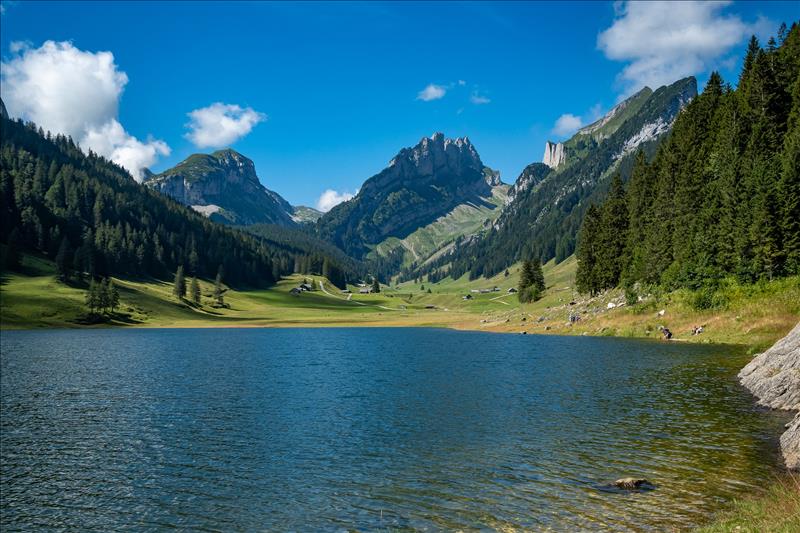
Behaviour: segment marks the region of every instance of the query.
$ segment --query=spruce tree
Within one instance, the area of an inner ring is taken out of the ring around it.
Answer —
[[[176,272],[174,282],[173,292],[175,296],[179,299],[183,299],[186,294],[186,285],[183,266],[179,266]]]
[[[578,291],[583,293],[596,294],[601,289],[597,276],[597,249],[599,244],[600,222],[600,209],[593,204],[588,207],[582,223],[578,238],[578,244],[576,253],[577,259],[576,284]]]
[[[120,294],[118,289],[115,283],[109,278],[108,280],[109,294],[109,305],[112,312],[113,313],[120,303]]]
[[[201,302],[201,293],[199,284],[196,276],[193,276],[191,282],[191,290],[192,300],[194,303],[199,305]]]
[[[224,306],[224,292],[222,286],[222,268],[220,265],[215,281],[214,286],[213,297],[215,301],[218,306]]]
[[[373,277],[372,288],[372,292],[375,293],[380,293],[380,284],[377,278],[378,277]]]
[[[97,296],[97,305],[100,310],[104,312],[111,307],[111,280],[108,278],[102,280],[96,284]]]
[[[98,288],[96,281],[91,278],[88,289],[85,295],[85,303],[89,310],[91,314],[94,314],[99,305],[99,301]]]
[[[545,291],[545,281],[542,266],[540,259],[537,256],[532,262],[532,274],[531,285],[537,289],[540,293]]]

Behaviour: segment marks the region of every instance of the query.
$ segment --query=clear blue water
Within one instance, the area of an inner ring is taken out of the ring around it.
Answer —
[[[734,496],[750,491],[772,475],[781,416],[760,413],[734,376],[748,358],[740,349],[605,338],[506,335],[427,329],[206,329],[202,330],[103,330],[2,332],[0,525],[4,531],[50,528],[106,531],[122,529],[263,530],[327,531],[332,530],[551,529],[556,531],[669,529],[698,523]],[[649,478],[658,488],[630,494],[606,489],[606,483],[627,475]]]

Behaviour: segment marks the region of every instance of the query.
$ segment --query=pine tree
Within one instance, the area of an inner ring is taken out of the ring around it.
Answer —
[[[533,262],[529,260],[524,260],[521,267],[519,284],[518,287],[518,291],[521,295],[522,292],[533,284],[534,280]]]
[[[601,289],[597,276],[597,251],[599,244],[600,222],[600,209],[592,203],[587,210],[582,223],[578,238],[578,244],[576,253],[577,259],[576,285],[579,292],[595,295]]]
[[[96,284],[97,298],[97,306],[100,310],[104,312],[111,307],[111,288],[110,286],[111,282],[109,278],[102,280]]]
[[[118,289],[115,283],[109,278],[108,280],[109,294],[109,305],[112,312],[113,313],[120,303],[120,294]]]
[[[186,294],[186,285],[183,266],[179,266],[176,272],[174,282],[173,292],[175,296],[179,299],[183,299]]]
[[[213,295],[214,300],[218,306],[224,306],[224,292],[222,286],[222,275],[223,271],[222,266],[220,266],[217,275],[215,279]]]
[[[375,293],[380,293],[380,284],[377,278],[378,277],[373,277],[372,288],[372,292]]]
[[[191,282],[191,290],[192,300],[194,303],[199,305],[201,302],[201,293],[199,284],[196,276],[193,276]]]
[[[535,288],[541,293],[546,289],[545,281],[541,261],[537,256],[532,262],[532,272],[531,285]]]
[[[85,296],[85,303],[88,308],[91,314],[94,314],[99,306],[99,300],[98,287],[97,282],[92,278]]]

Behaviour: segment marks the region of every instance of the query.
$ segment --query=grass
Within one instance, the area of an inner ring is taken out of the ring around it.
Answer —
[[[697,533],[760,533],[764,532],[777,533],[794,533],[800,531],[800,479],[792,475],[787,475],[770,484],[763,494],[734,501],[729,508],[716,516],[711,523],[697,529]]]
[[[381,294],[358,295],[358,287],[352,286],[349,298],[320,276],[307,276],[317,290],[296,297],[289,292],[305,278],[300,275],[289,276],[270,289],[239,291],[228,289],[225,298],[228,308],[214,308],[211,296],[213,288],[209,280],[201,280],[201,306],[178,300],[172,294],[172,284],[161,280],[114,280],[121,292],[121,308],[103,324],[148,327],[304,326],[434,326],[499,332],[617,336],[661,338],[658,326],[667,326],[674,334],[674,340],[689,342],[718,342],[746,344],[754,351],[766,347],[789,331],[800,318],[800,278],[793,277],[746,287],[724,282],[714,298],[716,308],[696,310],[696,296],[688,290],[650,296],[640,303],[608,309],[608,302],[621,303],[626,299],[619,289],[589,299],[574,291],[575,257],[558,264],[551,261],[543,267],[548,288],[540,301],[521,305],[514,294],[506,292],[518,284],[519,264],[489,279],[447,278],[435,284],[410,282],[382,287]],[[76,327],[85,322],[84,287],[57,282],[52,261],[25,255],[22,272],[6,274],[0,288],[0,324],[3,328]],[[692,326],[704,325],[703,335],[691,336]],[[480,294],[469,291],[499,287],[499,291]],[[571,325],[569,314],[578,314],[582,320]],[[329,293],[318,290],[320,280]]]

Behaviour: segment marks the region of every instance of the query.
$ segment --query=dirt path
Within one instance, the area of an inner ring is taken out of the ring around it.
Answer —
[[[325,288],[324,283],[320,280],[318,280],[319,286],[320,288],[326,295],[353,303],[357,305],[367,306],[371,306],[379,308],[384,310],[395,311],[405,311],[402,309],[391,308],[376,304],[369,304],[362,302],[354,301],[349,298],[353,295],[349,295],[346,298],[341,296],[336,295],[330,292]]]

